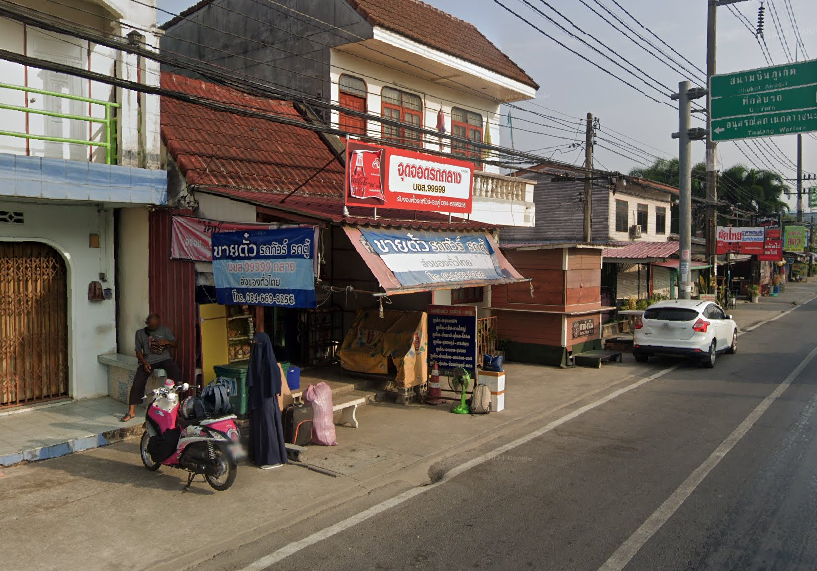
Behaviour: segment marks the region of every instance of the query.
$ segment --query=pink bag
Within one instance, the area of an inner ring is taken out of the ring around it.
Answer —
[[[305,395],[306,401],[312,406],[313,412],[313,424],[312,437],[313,443],[326,446],[336,446],[337,442],[334,421],[332,394],[330,387],[325,382],[321,382],[314,386],[310,384],[306,390]]]

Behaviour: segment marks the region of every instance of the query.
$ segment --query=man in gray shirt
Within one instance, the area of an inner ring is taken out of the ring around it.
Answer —
[[[151,313],[146,320],[146,327],[136,332],[135,341],[136,356],[140,363],[135,376],[129,399],[129,411],[122,419],[123,423],[135,418],[135,406],[143,401],[147,380],[154,369],[164,369],[167,374],[167,378],[181,383],[181,369],[171,356],[168,349],[177,347],[177,341],[169,329],[162,325],[160,315]]]

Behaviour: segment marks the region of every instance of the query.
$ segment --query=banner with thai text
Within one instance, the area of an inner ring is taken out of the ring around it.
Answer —
[[[213,234],[213,270],[218,303],[224,305],[253,305],[298,308],[314,308],[316,304],[314,269],[316,234],[314,227],[303,228],[230,232]]]
[[[477,309],[472,306],[446,306],[430,305],[428,309],[428,362],[437,362],[440,370],[445,373],[457,368],[462,368],[475,375],[478,362],[477,349]]]
[[[172,225],[171,258],[203,262],[212,262],[212,245],[211,236],[216,233],[263,229],[278,229],[282,224],[263,224],[235,223],[216,221],[191,217],[172,216]]]
[[[803,226],[786,226],[785,230],[784,245],[784,250],[788,252],[800,253],[805,251],[806,241],[806,228]]]
[[[730,253],[734,254],[755,255],[759,256],[764,254],[764,248],[765,232],[763,227],[724,227],[718,226],[716,238],[716,254],[725,254]]]

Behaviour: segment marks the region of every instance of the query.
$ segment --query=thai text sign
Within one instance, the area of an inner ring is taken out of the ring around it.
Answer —
[[[808,189],[809,201],[809,208],[813,209],[817,207],[817,187],[812,187]]]
[[[349,140],[347,144],[346,205],[454,213],[471,213],[474,164],[469,162],[446,157],[441,157],[390,147],[365,144]]]
[[[572,336],[574,340],[582,337],[588,337],[594,335],[595,331],[595,320],[591,318],[573,322],[572,327]]]
[[[477,364],[477,309],[472,306],[444,306],[430,305],[428,309],[429,362],[436,361],[441,371],[448,371],[460,367],[475,375]]]
[[[764,228],[765,235],[764,240],[764,253],[757,258],[761,261],[781,261],[783,257],[783,233],[779,216],[767,216],[758,219],[758,224]]]
[[[314,308],[316,304],[314,274],[315,228],[259,230],[213,234],[213,270],[218,303],[224,305],[242,304],[285,307]]]
[[[729,74],[712,76],[710,84],[712,119],[712,129],[711,136],[713,141],[738,139],[779,135],[817,130],[817,60],[813,60]]]
[[[785,231],[784,246],[784,250],[788,252],[804,252],[806,243],[806,228],[803,226],[786,226]]]
[[[265,224],[233,223],[209,220],[190,217],[172,216],[172,225],[171,258],[205,262],[212,262],[212,235],[217,233],[250,230],[280,228],[281,224]]]
[[[370,251],[380,257],[403,287],[414,286],[451,284],[454,288],[458,282],[481,282],[507,279],[491,244],[485,234],[471,233],[462,235],[451,232],[409,231],[370,229],[361,229],[361,234],[364,238]]]
[[[717,227],[716,246],[716,253],[720,254],[733,253],[731,254],[763,255],[764,251],[764,247],[765,233],[763,227],[722,227]]]

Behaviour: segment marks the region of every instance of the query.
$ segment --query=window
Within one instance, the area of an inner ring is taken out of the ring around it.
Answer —
[[[365,82],[358,78],[350,76],[344,74],[339,77],[339,103],[341,107],[364,113],[366,112],[366,105],[367,87]],[[362,117],[346,114],[341,111],[339,119],[339,128],[343,131],[356,134],[366,135],[366,120]]]
[[[655,221],[656,225],[656,234],[666,234],[666,207],[656,207]]]
[[[616,232],[628,232],[629,228],[628,207],[628,201],[616,200],[615,225]]]
[[[484,287],[469,287],[467,288],[456,289],[451,291],[452,301],[453,304],[469,303],[479,303],[483,301],[484,297]]]
[[[698,318],[698,312],[693,309],[665,307],[651,308],[644,311],[643,318],[645,320],[671,321],[682,322],[692,321]]]
[[[637,219],[636,224],[641,227],[642,232],[647,233],[648,231],[648,224],[649,212],[648,205],[644,204],[637,204]]]
[[[467,139],[479,143],[483,142],[483,117],[479,114],[468,111],[458,108],[453,108],[451,113],[452,125],[452,136]],[[452,154],[461,156],[472,160],[479,170],[482,166],[481,156],[482,154],[480,148],[469,144],[456,141],[452,141]]]
[[[383,124],[382,129],[382,136],[384,140],[415,146],[422,147],[422,138],[420,132],[409,127],[422,128],[422,101],[419,96],[407,93],[388,87],[384,87],[381,92],[382,102],[382,114],[383,118],[401,122],[408,126],[406,127]]]

